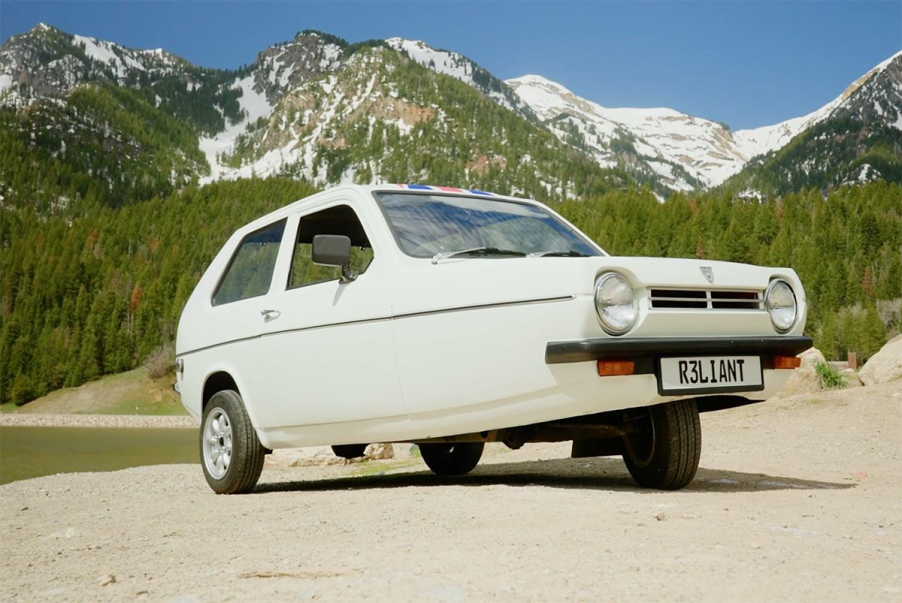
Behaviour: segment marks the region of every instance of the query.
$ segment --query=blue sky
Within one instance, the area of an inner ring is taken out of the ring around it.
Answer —
[[[352,41],[397,36],[423,40],[433,46],[461,52],[504,79],[534,72],[564,85],[580,95],[610,107],[667,107],[730,124],[734,129],[766,125],[813,111],[839,94],[844,87],[879,62],[902,49],[902,2],[520,2],[473,3],[463,2],[29,2],[1,0],[0,5],[0,38],[4,40],[43,21],[69,32],[92,36],[139,48],[161,47],[207,67],[233,67],[253,61],[257,52],[304,29],[319,29]]]

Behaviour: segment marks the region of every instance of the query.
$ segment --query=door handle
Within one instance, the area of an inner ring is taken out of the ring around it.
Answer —
[[[273,309],[261,309],[261,315],[266,319],[275,318],[280,315],[280,311]]]

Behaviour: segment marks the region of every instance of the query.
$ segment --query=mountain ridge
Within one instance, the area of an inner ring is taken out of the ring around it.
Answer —
[[[263,162],[246,148],[262,136],[282,138],[292,115],[278,111],[283,99],[318,78],[342,74],[349,60],[362,49],[382,48],[399,53],[436,74],[459,80],[496,104],[555,136],[560,142],[595,163],[602,170],[617,170],[636,182],[650,184],[661,199],[671,193],[704,190],[736,182],[741,171],[759,169],[762,156],[776,153],[799,135],[837,115],[866,83],[902,61],[902,51],[888,58],[851,83],[840,95],[812,113],[767,126],[733,131],[725,124],[666,108],[610,108],[580,97],[561,85],[536,74],[501,80],[467,57],[452,51],[433,48],[424,42],[396,37],[350,44],[334,35],[312,30],[300,31],[293,39],[264,48],[252,64],[232,71],[199,67],[162,49],[138,50],[40,24],[28,32],[11,37],[0,49],[0,106],[20,109],[44,98],[63,98],[82,84],[125,86],[167,114],[189,123],[198,131],[198,146],[210,166],[197,175],[201,182],[269,174],[305,175],[318,184],[334,184],[335,168],[329,177],[295,166],[300,146],[314,146],[313,155],[329,157],[327,139],[297,140]],[[339,181],[354,181],[365,175],[380,177],[378,166],[361,164],[340,174]],[[469,163],[500,168],[499,159],[480,153],[468,158]],[[307,107],[323,123],[330,121],[329,107]],[[573,186],[557,178],[548,190],[573,191]],[[412,134],[409,122],[401,128],[401,139]],[[277,125],[265,123],[278,112],[283,121]],[[846,151],[844,161],[858,160]],[[393,99],[383,99],[383,105],[397,104]],[[540,180],[554,179],[550,174],[540,174]],[[889,125],[902,132],[902,122]],[[411,179],[430,175],[411,173]],[[310,160],[310,148],[302,153]]]

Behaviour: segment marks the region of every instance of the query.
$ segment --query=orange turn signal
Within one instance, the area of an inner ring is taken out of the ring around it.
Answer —
[[[613,376],[632,375],[635,371],[635,362],[631,361],[609,361],[599,360],[597,363],[597,371],[599,376]]]
[[[801,359],[797,357],[793,356],[788,357],[786,356],[775,356],[774,359],[774,369],[793,369],[798,368],[801,364]]]

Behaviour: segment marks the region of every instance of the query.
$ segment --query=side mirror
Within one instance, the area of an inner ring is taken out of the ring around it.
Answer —
[[[350,261],[351,241],[349,237],[342,235],[314,235],[312,243],[312,262],[317,265],[341,267],[341,282],[346,283],[353,281],[357,276],[350,273]]]

